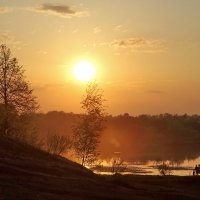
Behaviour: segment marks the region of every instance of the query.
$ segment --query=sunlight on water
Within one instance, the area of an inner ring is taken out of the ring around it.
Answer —
[[[127,166],[126,170],[123,172],[121,172],[121,174],[125,174],[144,175],[160,175],[159,171],[157,170],[155,166],[155,162],[151,161],[146,164],[134,164],[128,163],[126,164]],[[172,173],[172,175],[183,176],[192,176],[193,174],[193,170],[195,166],[196,165],[200,164],[200,157],[194,160],[186,160],[180,164],[175,165],[173,166],[171,171]],[[112,175],[113,173],[111,167],[111,166],[106,165],[104,161],[105,166],[104,164],[103,167],[97,170],[94,170],[95,173],[105,175]]]

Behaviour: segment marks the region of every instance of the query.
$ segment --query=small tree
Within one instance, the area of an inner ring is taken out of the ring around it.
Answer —
[[[74,132],[73,136],[74,140],[74,148],[77,158],[81,160],[81,163],[83,166],[92,164],[97,158],[99,154],[98,147],[100,140],[100,136],[102,131],[104,127],[105,116],[106,116],[105,112],[105,108],[103,104],[105,100],[103,98],[103,94],[102,90],[99,89],[96,83],[93,82],[89,84],[88,85],[86,89],[86,94],[83,98],[82,103],[81,101],[82,107],[85,111],[84,115],[81,116],[79,123],[75,126],[73,130]]]
[[[160,162],[162,161],[158,161],[155,163],[157,170],[158,168],[158,170],[160,174],[160,175],[164,176],[168,175],[172,175],[172,166],[170,166],[170,163],[165,161]]]
[[[52,153],[50,154],[60,155],[64,154],[68,150],[71,148],[71,141],[69,137],[67,136],[61,135],[57,133],[53,133],[53,132],[51,133],[49,132],[46,139],[46,148],[47,152]]]
[[[111,171],[113,174],[120,173],[124,172],[127,168],[127,166],[124,162],[124,160],[120,157],[115,156],[115,158],[114,156],[111,160]]]
[[[29,88],[29,83],[25,81],[24,71],[18,63],[17,58],[12,58],[10,49],[4,45],[0,45],[0,100],[1,110],[4,114],[1,120],[0,130],[2,134],[8,136],[12,136],[15,134],[19,135],[20,129],[20,121],[23,121],[23,132],[26,124],[27,128],[27,119],[29,123],[31,115],[35,112],[38,107],[35,97],[33,95],[33,90]]]

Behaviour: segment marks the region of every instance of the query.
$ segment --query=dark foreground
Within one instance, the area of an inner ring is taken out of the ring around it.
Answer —
[[[63,158],[52,156],[42,151],[37,150],[29,146],[20,144],[7,139],[0,139],[0,200],[77,200],[84,199],[93,200],[100,199],[105,200],[112,199],[123,200],[134,199],[145,200],[149,199],[178,200],[200,199],[200,177],[179,177],[173,176],[169,177],[151,176],[116,175],[112,176],[98,176],[77,164]]]

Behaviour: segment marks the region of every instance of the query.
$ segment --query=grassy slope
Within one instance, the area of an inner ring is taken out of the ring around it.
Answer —
[[[52,156],[42,151],[37,150],[29,146],[16,143],[10,140],[0,138],[0,199],[27,200],[39,199],[40,200],[47,199],[51,200],[82,199],[125,199],[175,199],[200,199],[200,181],[199,177],[168,177],[134,176],[102,176],[102,177],[95,175],[90,171],[73,162],[63,158]]]

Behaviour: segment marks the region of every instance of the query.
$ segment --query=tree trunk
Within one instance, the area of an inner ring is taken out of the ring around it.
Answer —
[[[85,166],[85,156],[83,156],[82,159],[82,166]]]
[[[7,66],[8,68],[7,63],[8,62],[6,58],[6,55],[4,55],[4,63],[3,76],[4,92],[3,90],[4,96],[3,96],[5,111],[5,117],[3,127],[3,134],[6,135],[8,134],[8,130],[9,126],[8,121],[9,120],[8,117],[8,101],[7,86]]]

